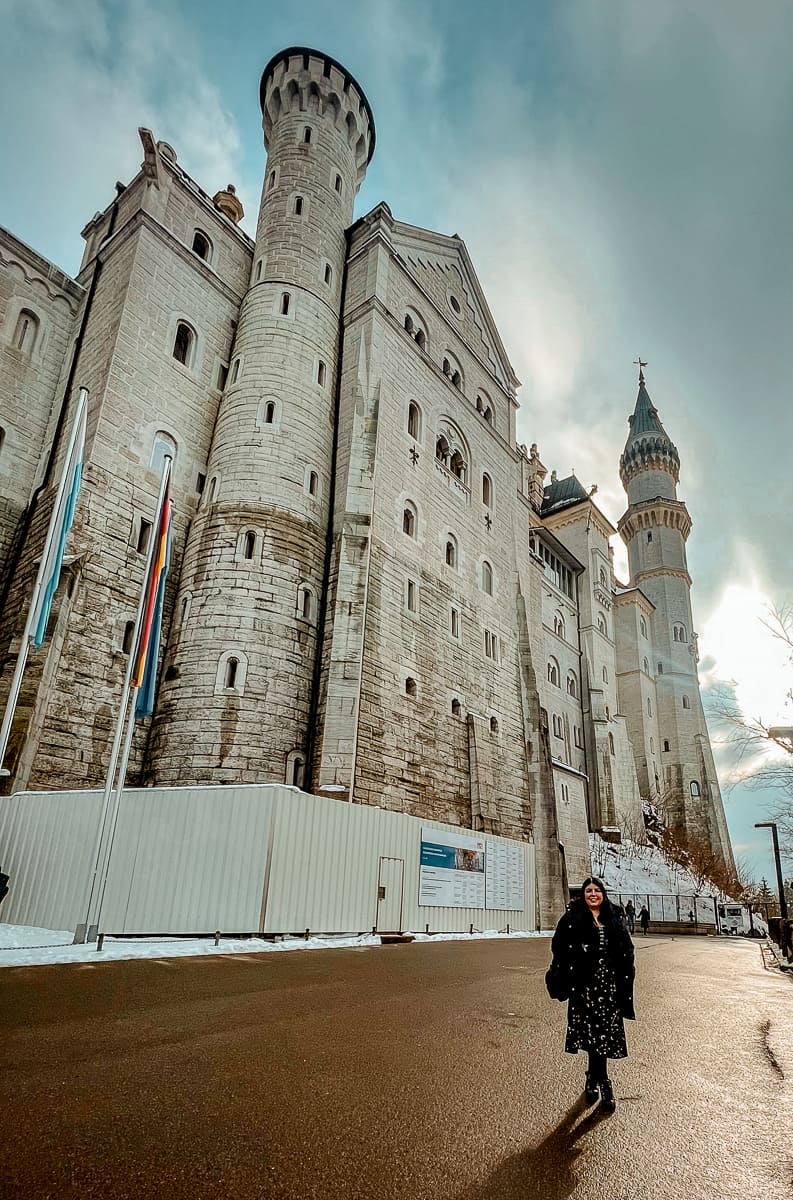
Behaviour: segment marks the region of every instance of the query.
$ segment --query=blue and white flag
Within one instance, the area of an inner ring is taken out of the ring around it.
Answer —
[[[87,405],[81,396],[76,428],[64,467],[56,501],[56,506],[51,518],[40,576],[40,586],[30,626],[33,645],[38,648],[44,641],[52,603],[58,585],[68,532],[72,524],[81,480],[85,445]]]

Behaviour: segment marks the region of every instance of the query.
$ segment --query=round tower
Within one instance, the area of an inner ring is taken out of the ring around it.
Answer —
[[[299,784],[304,763],[324,565],[335,432],[335,401],[347,230],[352,221],[354,199],[375,147],[374,121],[366,97],[349,72],[332,58],[305,48],[288,48],[272,58],[262,74],[260,92],[267,159],[249,289],[242,303],[225,391],[219,408],[204,492],[187,545],[155,729],[152,778],[159,783],[284,781]]]
[[[693,839],[708,842],[731,865],[732,853],[699,688],[697,665],[698,658],[690,596],[691,580],[686,561],[686,544],[692,525],[685,503],[676,498],[680,464],[678,451],[668,436],[651,401],[640,368],[638,397],[633,415],[629,418],[630,430],[620,462],[620,476],[628,498],[628,509],[617,524],[628,551],[631,585],[639,587],[655,606],[650,625],[650,645],[656,698],[661,771],[660,790],[670,824]]]

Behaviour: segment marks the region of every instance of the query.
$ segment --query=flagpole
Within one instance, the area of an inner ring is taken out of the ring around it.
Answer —
[[[6,777],[10,775],[10,771],[2,767],[6,752],[13,718],[21,688],[21,682],[29,652],[40,593],[53,542],[76,440],[89,394],[87,388],[80,388],[73,426],[49,523],[44,547],[40,560],[27,618],[3,719],[0,729],[0,776]]]
[[[140,593],[130,654],[128,658],[122,692],[121,704],[104,788],[102,808],[91,857],[92,871],[84,923],[77,926],[74,940],[75,944],[95,939],[91,935],[91,918],[98,892],[98,884],[104,894],[102,877],[109,863],[109,852],[115,825],[116,803],[111,833],[103,856],[102,849],[108,823],[107,819],[116,780],[116,772],[126,717],[129,712],[129,723],[124,768],[125,772],[134,728],[134,708],[130,703],[130,696],[134,697],[135,689],[130,686],[140,639],[143,614],[153,559],[157,549],[158,535],[165,495],[170,479],[172,460],[171,456],[165,455],[154,521],[150,533],[143,584]],[[124,780],[122,776],[116,799],[119,803]]]

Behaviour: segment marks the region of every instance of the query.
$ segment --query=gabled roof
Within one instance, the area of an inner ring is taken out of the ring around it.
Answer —
[[[464,242],[458,235],[449,236],[416,227],[394,219],[391,238],[397,258],[447,322],[479,357],[504,389],[513,395],[520,384],[509,359]],[[458,314],[449,301],[450,293],[458,300],[461,310]]]

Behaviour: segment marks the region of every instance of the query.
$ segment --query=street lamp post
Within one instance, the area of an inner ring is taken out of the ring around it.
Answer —
[[[787,904],[785,895],[780,856],[777,827],[776,822],[755,823],[755,828],[770,828],[772,832],[772,836],[774,856],[778,887],[780,913],[781,917],[786,920],[788,916]]]

